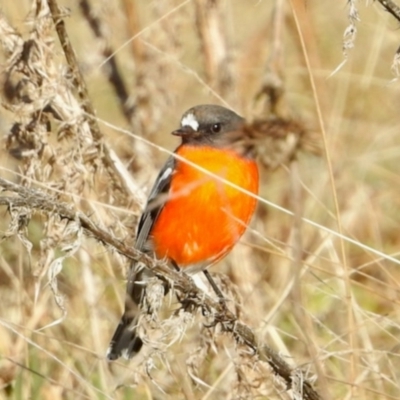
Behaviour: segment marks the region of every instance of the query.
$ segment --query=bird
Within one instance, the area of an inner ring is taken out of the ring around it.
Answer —
[[[182,141],[161,169],[149,194],[147,203],[138,223],[135,247],[143,253],[154,256],[159,260],[167,260],[170,264],[190,274],[206,271],[211,266],[226,256],[244,233],[255,211],[259,186],[259,173],[254,148],[242,144],[246,120],[230,109],[214,104],[203,104],[192,107],[183,114],[179,128],[171,133]],[[141,305],[146,292],[146,281],[154,274],[141,263],[134,262],[131,266],[128,278],[124,313],[111,340],[107,353],[107,359],[111,361],[122,357],[129,359],[139,352],[143,345],[143,341],[136,332]]]

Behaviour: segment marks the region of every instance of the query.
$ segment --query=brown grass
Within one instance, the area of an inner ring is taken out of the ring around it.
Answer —
[[[316,2],[285,2],[185,1],[63,2],[62,17],[83,77],[76,83],[45,2],[16,0],[5,4],[0,15],[1,93],[0,126],[4,139],[0,151],[0,178],[40,191],[51,204],[66,204],[73,216],[79,211],[128,249],[133,247],[136,224],[155,174],[176,144],[168,133],[178,125],[181,114],[192,105],[208,102],[228,105],[253,121],[251,137],[258,145],[262,175],[259,208],[247,234],[226,259],[213,269],[240,316],[240,322],[252,328],[260,346],[272,347],[293,370],[291,392],[262,356],[256,356],[221,325],[211,329],[204,326],[216,316],[178,310],[180,305],[173,293],[164,298],[158,315],[143,321],[150,343],[142,354],[130,361],[106,362],[104,353],[122,310],[128,259],[106,241],[95,240],[81,220],[42,206],[9,189],[2,193],[2,205],[0,271],[0,398],[21,399],[136,398],[200,399],[303,398],[301,381],[312,380],[320,397],[328,399],[400,399],[399,350],[400,289],[399,234],[399,84],[390,70],[399,41],[398,23],[380,4]],[[354,24],[351,33],[342,40],[347,24]],[[296,139],[294,148],[284,147],[292,136]],[[84,94],[79,84],[87,84],[89,99]],[[352,7],[358,7],[358,21]],[[90,119],[92,105],[96,118]]]

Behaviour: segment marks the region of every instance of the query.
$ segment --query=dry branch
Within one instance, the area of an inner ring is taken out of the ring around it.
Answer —
[[[400,22],[400,8],[394,1],[390,0],[378,0],[379,3],[393,16]]]
[[[211,316],[213,321],[209,326],[221,325],[223,331],[230,333],[237,343],[247,346],[260,360],[268,363],[276,375],[283,379],[287,389],[296,390],[293,377],[299,374],[299,370],[290,368],[284,360],[266,344],[259,344],[251,328],[238,320],[235,315],[228,310],[220,303],[207,296],[198,288],[187,274],[181,273],[169,268],[165,263],[158,262],[132,247],[125,245],[123,240],[120,240],[106,230],[101,228],[88,217],[70,206],[52,199],[47,194],[35,189],[25,187],[0,178],[0,186],[6,191],[14,193],[14,195],[0,195],[0,204],[14,209],[20,207],[28,208],[34,211],[39,211],[58,216],[62,219],[78,222],[82,228],[94,238],[106,246],[110,246],[121,254],[132,260],[139,261],[151,268],[158,278],[168,282],[173,282],[174,289],[183,295],[181,301],[182,305],[189,303],[192,309],[200,308],[204,315]],[[304,395],[300,398],[315,400],[320,398],[318,394],[307,379],[302,378],[300,392]]]

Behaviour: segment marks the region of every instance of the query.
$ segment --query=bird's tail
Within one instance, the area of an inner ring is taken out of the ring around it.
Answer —
[[[124,314],[110,342],[109,347],[107,351],[107,359],[111,361],[115,360],[122,356],[123,357],[128,359],[131,358],[139,352],[142,347],[143,343],[142,339],[137,335],[136,328],[137,318],[126,318],[125,314]]]
[[[142,347],[143,343],[142,339],[137,335],[137,328],[140,312],[140,308],[146,289],[146,282],[153,275],[151,271],[142,265],[132,265],[129,273],[127,287],[125,302],[125,308],[124,313],[110,342],[106,357],[110,361],[115,360],[122,356],[127,359],[131,358],[139,352]]]

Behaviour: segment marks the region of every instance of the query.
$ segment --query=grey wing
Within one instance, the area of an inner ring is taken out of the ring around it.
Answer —
[[[149,236],[156,220],[160,213],[167,198],[175,165],[175,159],[171,156],[160,171],[149,195],[145,209],[139,221],[137,232],[136,248],[140,251],[150,253],[152,249],[151,240]],[[153,275],[150,270],[146,268],[142,263],[138,264],[132,263],[128,278],[127,293],[128,301],[133,300],[135,304],[140,304],[143,296],[143,290],[140,290],[145,280]]]
[[[149,195],[145,209],[140,219],[138,226],[136,244],[136,248],[139,250],[144,251],[148,250],[148,245],[149,235],[154,224],[162,209],[167,198],[170,187],[171,181],[175,166],[175,159],[171,156],[160,171],[153,187]]]
[[[143,344],[142,340],[136,331],[139,319],[140,312],[140,308],[146,289],[146,281],[154,274],[142,263],[137,263],[133,262],[129,271],[125,301],[125,308],[124,313],[111,340],[107,355],[108,360],[114,360],[122,355],[127,358],[130,358],[140,351]],[[151,244],[149,236],[154,223],[159,215],[167,198],[175,165],[174,157],[170,157],[160,172],[152,189],[149,196],[146,207],[139,221],[137,234],[136,247],[139,251],[147,252],[151,252]]]

